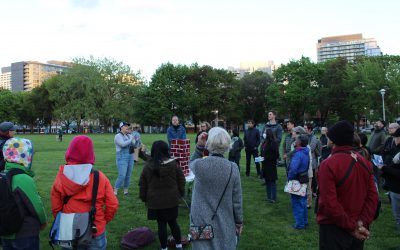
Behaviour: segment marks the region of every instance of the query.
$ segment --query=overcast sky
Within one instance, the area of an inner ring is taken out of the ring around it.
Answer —
[[[376,38],[383,54],[400,55],[400,14],[400,1],[394,0],[337,0],[333,1],[317,0],[248,0],[244,1],[224,0],[84,0],[0,0],[0,67],[8,66],[13,62],[29,60],[44,62],[51,60],[62,60],[69,61],[76,57],[106,57],[121,61],[130,66],[135,71],[140,70],[147,80],[161,64],[166,62],[186,64],[198,63],[202,65],[206,64],[217,68],[238,67],[241,61],[262,61],[273,60],[276,64],[288,62],[292,59],[299,59],[303,54],[316,62],[316,43],[320,37],[357,33],[362,33],[365,38]]]

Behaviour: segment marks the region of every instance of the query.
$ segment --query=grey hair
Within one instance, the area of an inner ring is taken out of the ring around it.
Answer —
[[[208,133],[208,138],[205,146],[208,151],[212,154],[224,154],[229,148],[231,142],[231,138],[226,130],[220,127],[213,127]]]

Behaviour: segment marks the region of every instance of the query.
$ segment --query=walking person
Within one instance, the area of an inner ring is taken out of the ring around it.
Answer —
[[[328,132],[329,143],[332,148],[331,156],[322,162],[318,173],[319,187],[319,194],[317,214],[317,222],[319,225],[319,249],[323,250],[330,249],[347,249],[356,250],[363,249],[364,242],[369,236],[369,227],[372,223],[376,213],[378,202],[378,196],[374,182],[372,166],[364,157],[353,151],[352,147],[354,131],[353,125],[347,121],[340,121],[331,127]]]
[[[113,188],[107,177],[100,170],[94,170],[95,158],[92,140],[86,136],[75,136],[71,142],[65,154],[66,164],[60,166],[51,191],[51,199],[52,213],[55,219],[59,211],[66,213],[79,213],[90,212],[92,205],[92,192],[94,184],[94,171],[97,171],[99,176],[98,182],[97,195],[95,206],[96,210],[95,214],[94,223],[97,230],[94,234],[91,242],[88,247],[81,247],[77,246],[79,250],[103,250],[107,249],[106,229],[106,225],[113,219],[118,207],[118,201],[116,197],[113,193]],[[66,203],[65,197],[70,197]]]
[[[32,143],[30,140],[21,138],[11,138],[7,140],[2,148],[2,155],[4,156],[5,164],[5,170],[11,177],[11,189],[18,200],[22,203],[19,207],[20,215],[22,215],[22,222],[18,231],[14,234],[1,236],[3,250],[40,250],[40,243],[39,235],[41,230],[45,229],[47,224],[46,213],[41,199],[38,193],[36,185],[33,178],[35,175],[31,168],[34,151]],[[7,223],[17,223],[18,214],[9,215],[12,220]],[[3,206],[6,204],[0,204]]]
[[[0,125],[0,148],[2,148],[7,140],[14,137],[16,129],[16,126],[11,122],[2,122]],[[0,157],[0,172],[4,170],[5,166],[5,162],[3,154],[1,152]]]
[[[223,128],[215,127],[208,132],[208,139],[204,136],[200,135],[196,146],[196,150],[193,154],[190,161],[189,166],[195,176],[192,196],[191,213],[191,225],[203,225],[208,224],[212,226],[215,237],[211,240],[196,240],[191,242],[192,250],[210,250],[214,249],[225,250],[232,250],[237,248],[237,238],[241,235],[243,227],[243,213],[242,194],[240,174],[236,164],[231,162],[224,158],[223,154],[229,149],[230,141],[230,136]],[[203,159],[203,153],[206,148],[211,155]]]
[[[139,184],[140,188],[140,199],[145,202],[148,209],[148,220],[156,220],[158,225],[158,234],[162,250],[167,250],[167,225],[168,223],[176,243],[176,249],[182,249],[181,238],[181,231],[177,222],[178,212],[178,207],[181,197],[184,197],[185,179],[183,173],[176,160],[170,158],[168,150],[168,144],[163,141],[155,141],[152,146],[151,151],[151,157],[146,162],[141,175]]]
[[[255,125],[254,121],[253,120],[249,120],[247,124],[248,124],[248,128],[249,129],[245,130],[244,137],[244,143],[246,155],[246,176],[249,176],[250,174],[251,156],[255,160],[258,155],[258,147],[260,144],[260,134],[258,129],[254,127]],[[257,174],[258,177],[262,178],[260,170],[260,164],[259,162],[255,162]]]
[[[271,203],[276,203],[277,199],[276,182],[278,178],[277,173],[277,161],[279,158],[279,148],[276,140],[272,130],[266,130],[266,137],[261,147],[261,156],[264,157],[264,161],[262,161],[262,171],[264,179],[265,179],[267,196],[267,201]]]
[[[240,167],[241,151],[244,147],[244,146],[243,142],[239,136],[239,132],[235,129],[233,131],[232,129],[231,142],[229,150],[229,161],[235,162],[237,165],[240,172]]]
[[[117,195],[119,188],[124,187],[124,195],[128,195],[128,191],[130,183],[133,170],[134,163],[133,152],[132,148],[135,143],[135,141],[131,135],[130,136],[129,130],[130,124],[126,122],[121,122],[119,126],[121,131],[115,135],[114,142],[116,146],[116,163],[118,170],[118,176],[116,181],[114,185],[114,194]]]

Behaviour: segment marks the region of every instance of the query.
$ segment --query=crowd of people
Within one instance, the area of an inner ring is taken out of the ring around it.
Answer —
[[[363,249],[364,241],[370,237],[370,226],[379,213],[378,186],[388,191],[397,227],[400,232],[400,126],[396,123],[388,124],[389,138],[385,132],[385,121],[377,121],[369,142],[367,135],[355,132],[354,125],[346,121],[340,121],[328,128],[322,126],[320,138],[314,135],[312,123],[297,127],[293,120],[286,121],[286,134],[282,125],[277,122],[275,111],[269,111],[268,120],[261,133],[253,120],[248,120],[242,141],[238,130],[232,130],[230,134],[223,128],[210,126],[207,122],[201,123],[201,129],[195,138],[195,148],[190,160],[189,166],[194,178],[190,210],[190,226],[197,234],[192,236],[191,249],[236,249],[244,224],[240,166],[241,150],[245,148],[246,158],[245,178],[250,177],[253,157],[257,177],[262,179],[265,186],[267,203],[276,204],[281,198],[277,198],[278,162],[284,163],[288,183],[296,183],[307,190],[302,194],[289,191],[294,221],[293,230],[306,230],[309,225],[308,214],[313,201],[319,226],[319,249]],[[134,165],[139,154],[145,162],[139,183],[139,198],[147,205],[147,219],[157,221],[160,246],[162,250],[167,249],[167,224],[174,238],[176,249],[182,249],[182,232],[177,221],[179,205],[184,197],[186,180],[177,160],[170,155],[170,147],[172,139],[186,139],[186,129],[174,115],[167,131],[167,142],[160,140],[153,142],[149,155],[142,145],[139,131],[132,131],[130,123],[121,122],[114,140],[116,151],[117,178],[113,186],[104,173],[94,168],[95,158],[92,140],[87,136],[80,135],[73,138],[65,154],[65,163],[61,164],[51,191],[52,214],[56,222],[60,213],[72,214],[89,212],[92,217],[92,238],[87,246],[74,245],[74,249],[107,249],[106,224],[113,219],[118,208],[118,191],[123,187],[123,194],[128,195]],[[1,236],[2,249],[39,249],[39,233],[47,224],[43,203],[38,195],[32,169],[33,147],[31,140],[14,137],[16,127],[10,122],[2,122],[0,126],[0,143],[3,153],[0,158],[0,168],[11,177],[12,189],[22,202],[23,224],[16,233]]]

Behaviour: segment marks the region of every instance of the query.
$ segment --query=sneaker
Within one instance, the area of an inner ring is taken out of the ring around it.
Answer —
[[[118,189],[116,188],[114,188],[114,194],[116,197],[118,193]]]
[[[303,228],[298,227],[294,225],[291,225],[291,228],[297,230],[305,230],[305,227]]]
[[[124,189],[124,195],[128,195],[128,189]]]

